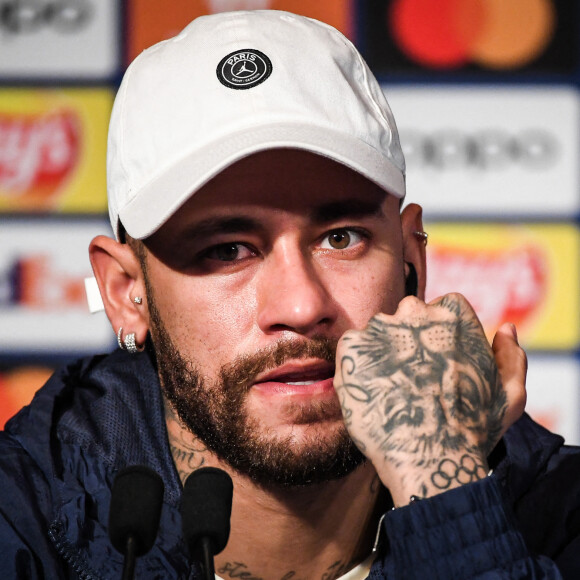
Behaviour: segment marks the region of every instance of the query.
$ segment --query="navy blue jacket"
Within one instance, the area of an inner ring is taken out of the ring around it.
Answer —
[[[196,578],[197,569],[190,570],[182,538],[179,505],[182,487],[172,460],[166,433],[162,400],[156,372],[146,352],[134,356],[118,350],[110,355],[83,359],[56,373],[36,395],[32,403],[11,419],[0,436],[0,568],[3,578],[120,578],[124,560],[108,541],[107,528],[111,484],[118,469],[135,464],[148,465],[159,473],[165,482],[165,492],[159,533],[152,551],[138,559],[135,578]],[[564,446],[562,438],[545,431],[525,415],[506,435],[491,459],[496,469],[491,477],[387,513],[382,527],[379,551],[369,577],[373,579],[480,578],[580,578],[580,450]]]

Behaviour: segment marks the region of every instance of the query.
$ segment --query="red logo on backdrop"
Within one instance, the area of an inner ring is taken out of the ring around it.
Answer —
[[[474,308],[487,330],[495,330],[501,323],[509,321],[523,328],[538,311],[543,304],[546,294],[548,274],[547,260],[540,249],[534,246],[525,246],[508,252],[462,250],[455,248],[432,248],[429,255],[428,299],[431,300],[451,291],[457,291],[465,295]]]
[[[364,56],[374,73],[379,76],[395,73],[427,73],[433,75],[465,72],[483,74],[537,73],[541,72],[575,74],[578,66],[578,24],[577,3],[563,0],[373,0],[358,3],[357,24]]]
[[[520,67],[535,59],[544,51],[554,32],[555,9],[550,0],[440,0],[436,3],[429,0],[393,0],[389,14],[394,37],[401,48],[415,61],[436,68],[453,68],[473,61],[486,67],[499,69]],[[526,24],[522,24],[522,13],[526,13]]]
[[[0,195],[14,202],[14,205],[25,206],[31,205],[35,209],[43,209],[51,206],[54,198],[75,168],[79,158],[80,138],[79,121],[72,111],[59,111],[50,114],[33,116],[11,115],[0,115]]]

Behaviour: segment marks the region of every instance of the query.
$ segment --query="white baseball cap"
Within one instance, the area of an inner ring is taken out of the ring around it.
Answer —
[[[128,67],[116,97],[109,128],[107,170],[110,220],[114,231],[119,236],[119,220],[132,238],[141,239],[153,234],[192,195],[226,167],[251,154],[272,148],[299,148],[327,157],[358,172],[394,196],[403,198],[405,194],[405,163],[394,118],[382,90],[361,56],[349,40],[332,27],[312,19],[281,11],[258,10],[222,13],[197,18],[179,34],[144,51]]]

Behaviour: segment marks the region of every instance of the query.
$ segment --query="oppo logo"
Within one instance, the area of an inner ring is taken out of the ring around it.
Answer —
[[[36,32],[41,29],[48,28],[61,33],[73,33],[85,27],[91,20],[93,13],[93,5],[87,0],[6,0],[0,3],[0,29],[13,34]]]
[[[500,170],[515,166],[533,170],[545,170],[551,168],[558,160],[560,146],[555,136],[542,129],[529,129],[515,134],[502,130],[485,130],[468,134],[453,129],[436,131],[428,134],[415,130],[402,128],[401,133],[401,143],[408,167],[420,167],[443,171],[471,169],[491,171]]]

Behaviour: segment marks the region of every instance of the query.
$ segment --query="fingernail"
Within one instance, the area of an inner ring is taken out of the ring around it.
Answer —
[[[511,330],[513,336],[515,341],[519,344],[518,340],[518,336],[516,327],[513,323],[509,323]]]

